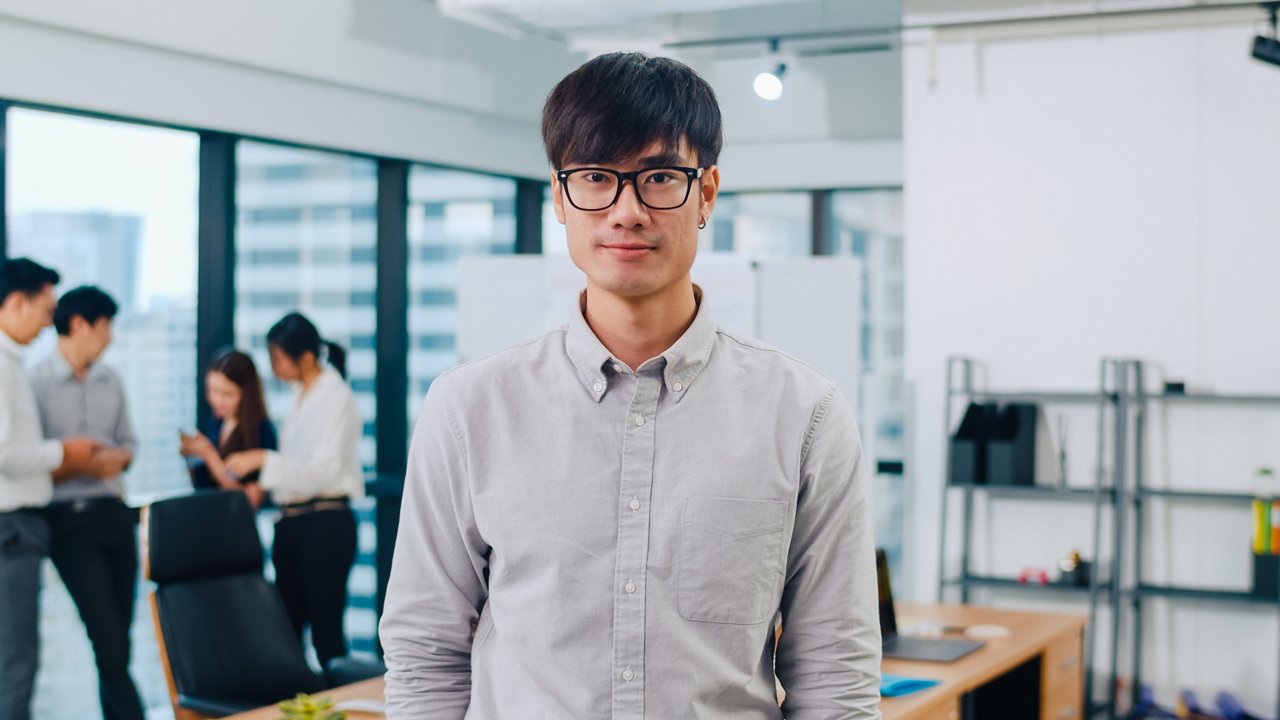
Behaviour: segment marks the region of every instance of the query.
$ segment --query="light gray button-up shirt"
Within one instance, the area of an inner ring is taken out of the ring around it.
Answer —
[[[83,382],[76,378],[71,367],[59,350],[55,349],[49,356],[30,369],[30,378],[40,412],[40,417],[45,437],[54,438],[87,437],[109,446],[124,447],[136,452],[136,439],[128,414],[123,384],[118,374],[111,368],[99,362],[92,363]],[[53,502],[62,502],[99,497],[124,497],[122,476],[100,480],[88,474],[69,478],[53,487]]]
[[[879,718],[880,637],[867,473],[852,412],[832,381],[781,352],[719,330],[705,304],[677,344],[633,373],[609,354],[580,315],[559,331],[452,370],[433,382],[413,437],[394,561],[381,628],[387,666],[388,718],[562,720]],[[781,710],[775,694],[774,621],[780,611],[784,630],[776,650],[776,673],[788,694]]]

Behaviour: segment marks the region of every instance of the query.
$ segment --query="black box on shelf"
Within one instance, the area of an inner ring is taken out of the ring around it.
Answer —
[[[1038,404],[1012,403],[1002,407],[989,435],[986,462],[986,483],[994,485],[1035,485],[1037,465],[1037,452],[1044,450],[1048,443],[1047,438],[1041,439],[1040,434],[1048,434],[1041,421],[1041,412]]]
[[[949,440],[950,470],[949,483],[954,484],[975,484],[985,482],[986,474],[986,466],[987,436],[997,415],[997,404],[970,403],[955,433]]]
[[[1252,595],[1272,598],[1280,601],[1280,555],[1264,554],[1253,554],[1253,576]]]

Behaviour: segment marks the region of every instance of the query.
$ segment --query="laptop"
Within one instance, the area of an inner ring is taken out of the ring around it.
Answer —
[[[880,621],[883,657],[906,660],[936,662],[952,662],[968,655],[985,646],[984,642],[964,639],[930,638],[899,635],[890,583],[890,575],[886,553],[882,548],[877,548],[876,555]]]

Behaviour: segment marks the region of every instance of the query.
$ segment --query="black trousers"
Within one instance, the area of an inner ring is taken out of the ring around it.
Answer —
[[[129,675],[130,635],[138,577],[137,513],[117,499],[96,499],[91,501],[55,503],[46,510],[51,533],[50,556],[78,610],[93,648],[99,677],[99,692],[104,720],[143,720],[144,714],[137,690]]]
[[[323,668],[332,659],[347,654],[347,648],[344,630],[344,617],[347,600],[347,581],[356,556],[356,523],[354,514],[348,507],[314,512],[280,519],[276,524],[272,555],[277,584],[296,633],[301,638],[305,627],[310,626],[313,646]]]

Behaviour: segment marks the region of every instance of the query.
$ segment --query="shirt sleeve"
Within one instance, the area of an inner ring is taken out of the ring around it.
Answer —
[[[60,440],[50,439],[34,444],[23,442],[18,439],[22,435],[15,430],[22,423],[40,423],[38,410],[30,416],[16,405],[23,401],[22,396],[32,392],[27,388],[18,387],[17,383],[28,382],[24,376],[17,375],[12,377],[0,378],[4,391],[4,397],[0,404],[0,475],[7,477],[21,477],[48,473],[60,466],[63,459],[63,449]]]
[[[307,498],[342,487],[342,479],[349,470],[346,463],[359,441],[361,426],[354,400],[345,385],[325,389],[326,394],[307,406],[308,417],[291,419],[291,422],[305,422],[307,447],[292,447],[281,450],[268,450],[258,480],[262,488],[271,491],[287,490],[289,495]]]
[[[881,718],[879,689],[881,652],[874,546],[866,465],[853,413],[839,390],[833,386],[814,414],[802,460],[796,516],[781,607],[782,631],[776,655],[777,674],[786,694],[782,710],[788,720],[832,719],[871,720]]]
[[[476,525],[470,491],[466,446],[450,408],[447,374],[432,384],[412,439],[397,541],[380,630],[387,665],[386,684],[387,717],[393,719],[462,720],[470,703],[472,635],[487,596],[485,574],[489,549]]]
[[[118,373],[113,370],[111,372],[114,383],[114,389],[119,395],[120,400],[118,417],[117,417],[113,440],[117,446],[128,450],[136,455],[137,449],[137,438],[130,418],[128,402],[123,382]]]

